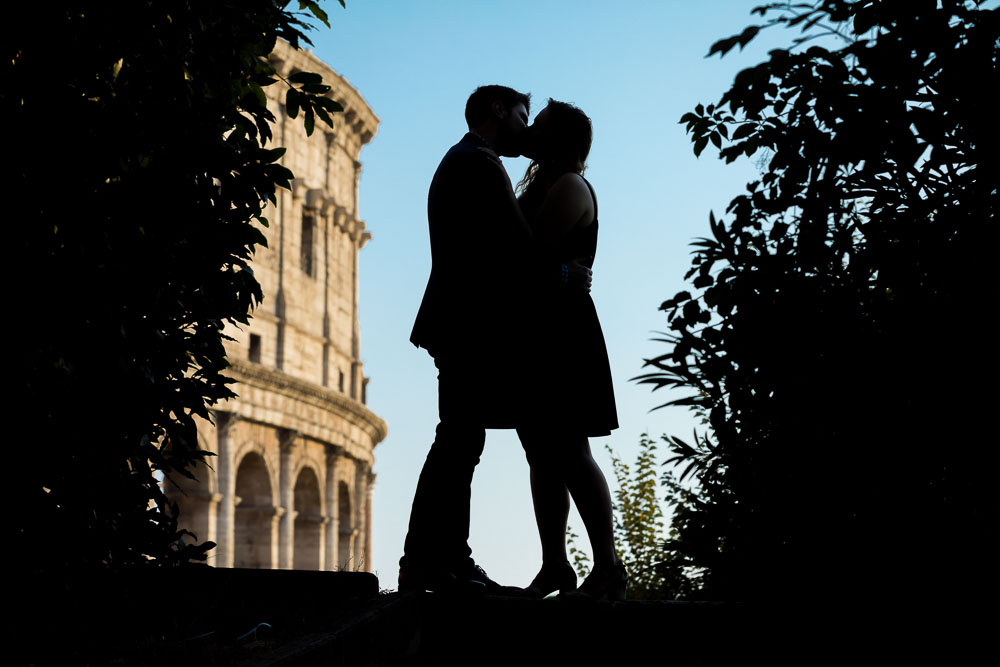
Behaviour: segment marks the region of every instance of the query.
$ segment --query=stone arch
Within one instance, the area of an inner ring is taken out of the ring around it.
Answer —
[[[279,467],[278,450],[278,442],[275,429],[266,425],[245,420],[241,420],[235,425],[234,432],[230,437],[233,442],[237,443],[232,449],[232,470],[238,471],[248,457],[257,456],[263,465],[270,486],[271,496],[268,502],[271,507],[277,507],[281,504],[279,498],[278,471]]]
[[[325,482],[325,456],[321,447],[323,446],[318,446],[314,449],[307,446],[303,448],[297,448],[296,456],[294,458],[292,468],[292,478],[297,479],[307,467],[316,475],[321,497],[321,503],[325,495],[322,490]]]
[[[342,570],[352,570],[357,569],[357,564],[353,562],[354,548],[354,538],[356,530],[353,514],[353,505],[350,487],[346,481],[340,480],[337,486],[338,524],[339,531],[338,540],[337,569]]]
[[[322,515],[322,502],[319,477],[311,466],[303,466],[296,478],[293,494],[295,515],[294,524],[293,569],[320,570],[322,561],[322,530],[324,519]]]
[[[263,457],[258,452],[248,452],[241,460],[236,470],[235,489],[236,501],[235,514],[234,567],[259,568],[265,569],[274,567],[274,546],[276,510],[273,498],[273,486],[268,468]]]

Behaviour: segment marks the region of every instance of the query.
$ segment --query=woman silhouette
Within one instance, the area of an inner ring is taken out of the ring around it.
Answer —
[[[610,368],[605,343],[593,301],[587,290],[569,283],[539,292],[532,385],[533,409],[528,423],[517,429],[531,469],[531,485],[535,515],[541,541],[543,560],[542,568],[523,594],[541,598],[559,589],[564,598],[625,599],[626,572],[614,549],[611,498],[607,481],[591,453],[588,437],[607,435],[618,425]],[[524,155],[533,159],[518,187],[521,208],[544,252],[563,265],[584,256],[591,267],[596,252],[598,228],[596,195],[582,175],[592,142],[592,122],[578,107],[551,99],[526,132]],[[576,591],[576,574],[566,555],[566,531],[571,495],[584,522],[593,549],[594,569]]]

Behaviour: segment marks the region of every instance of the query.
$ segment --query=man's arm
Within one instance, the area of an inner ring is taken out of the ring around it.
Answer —
[[[493,198],[489,194],[503,192],[503,200],[494,203],[508,213],[502,217],[513,221],[514,234],[512,240],[526,249],[540,281],[549,284],[564,287],[574,286],[590,292],[592,283],[592,271],[589,266],[592,258],[582,257],[563,264],[546,257],[545,248],[541,248],[518,204],[510,179],[500,159],[490,149],[480,148],[478,154],[471,156],[460,168],[469,170],[464,174],[468,177],[470,202],[487,202]],[[581,179],[577,178],[579,185],[586,189]],[[586,200],[590,200],[588,189]]]

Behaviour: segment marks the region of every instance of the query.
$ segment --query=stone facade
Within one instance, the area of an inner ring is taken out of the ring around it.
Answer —
[[[181,524],[202,540],[212,540],[219,546],[209,553],[209,564],[227,567],[370,571],[372,547],[373,448],[387,435],[386,423],[366,408],[366,382],[360,357],[358,309],[358,255],[370,237],[358,215],[359,153],[377,130],[378,119],[354,88],[317,58],[280,41],[270,59],[282,77],[301,70],[320,73],[345,112],[333,115],[333,129],[318,121],[312,136],[307,138],[301,118],[287,118],[283,102],[284,84],[280,82],[267,88],[268,104],[275,116],[273,145],[288,148],[281,162],[295,173],[292,191],[279,190],[276,206],[268,206],[267,248],[257,248],[253,268],[265,296],[247,328],[228,327],[226,347],[238,398],[215,406],[215,425],[199,422],[199,446],[216,454],[196,474],[198,482],[183,480],[179,487],[167,486],[169,497],[179,505]]]

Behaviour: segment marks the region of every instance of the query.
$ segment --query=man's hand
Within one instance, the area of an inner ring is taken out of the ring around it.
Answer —
[[[593,275],[592,269],[587,265],[594,259],[591,257],[581,257],[567,263],[568,273],[568,283],[581,288],[585,291],[589,293],[591,290]]]

